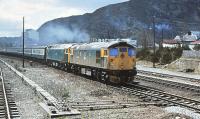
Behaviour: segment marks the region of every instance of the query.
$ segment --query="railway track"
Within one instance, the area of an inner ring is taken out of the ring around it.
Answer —
[[[144,74],[158,77],[165,78],[177,78],[186,80],[195,81],[196,81],[196,79],[182,76],[175,75],[177,76],[168,74],[161,73],[157,73],[152,71],[153,72],[150,71],[138,70],[136,71],[140,74]]]
[[[134,107],[142,105],[152,105],[154,104],[150,103],[136,104],[138,103],[131,100],[124,100],[120,102],[121,101],[109,100],[105,100],[99,101],[93,100],[95,101],[67,101],[67,103],[63,103],[63,105],[65,104],[69,104],[70,106],[70,107],[78,109],[80,111],[96,110],[101,110],[112,109],[116,109],[127,108]]]
[[[198,113],[200,113],[200,101],[199,101],[184,97],[173,94],[160,90],[151,87],[138,84],[127,84],[123,86],[121,86],[111,85],[113,84],[109,85],[108,86],[121,92],[121,91],[128,94],[137,96],[138,97],[146,102],[148,102],[147,105],[166,106],[178,106],[193,110],[194,111]],[[77,102],[79,103],[72,102],[76,104],[70,104],[71,106],[79,109],[80,110],[98,110],[103,109],[122,108],[135,107],[134,102],[124,103],[115,104],[115,102],[98,103],[90,102],[84,103],[86,102]],[[69,103],[70,102],[66,103],[69,104]],[[115,105],[117,104],[117,106]]]
[[[10,86],[9,88],[8,83],[5,82],[2,70],[0,67],[0,119],[18,119],[20,116],[13,98],[13,95],[12,97]]]
[[[190,109],[191,109],[196,112],[200,113],[200,101],[195,100],[188,98],[187,98],[172,94],[150,87],[138,84],[127,84],[126,86],[114,87],[112,87],[118,90],[122,90],[122,91],[131,95],[133,95],[138,96],[138,97],[147,101],[150,101],[157,102],[157,105],[164,106],[168,105],[173,106],[171,105],[184,107]]]
[[[196,79],[179,76],[177,76],[166,74],[159,73],[144,71],[140,70],[139,69],[138,74],[136,77],[137,80],[141,80],[147,82],[154,83],[162,85],[169,87],[173,87],[175,88],[189,90],[194,92],[198,92],[199,94],[200,90],[200,86],[194,85],[183,83],[173,81],[169,80],[163,80],[166,79],[173,79],[171,78],[176,79],[176,78],[178,79],[187,80],[194,81],[192,82],[196,81]]]
[[[165,92],[154,88],[138,84],[128,84],[125,86],[119,86],[121,87],[111,86],[111,87],[120,91],[122,91],[126,93],[129,93],[130,95],[134,95],[139,97],[148,101],[153,101],[158,102],[157,104],[165,106],[168,105],[172,105],[179,106],[194,110],[196,112],[200,113],[200,101],[195,100],[188,98],[183,97]],[[156,73],[152,72],[145,72],[146,75],[150,75],[155,77],[164,78],[174,78],[173,75],[163,74]],[[174,84],[170,86],[182,87],[183,84],[179,83],[175,84],[174,82],[167,82]],[[188,86],[182,88],[184,88],[198,91],[200,91],[195,88],[194,90],[194,87],[186,87]],[[143,76],[143,78],[149,81],[150,79]],[[138,71],[138,73],[143,73],[142,71]],[[166,85],[168,83],[163,83],[164,86],[164,84]],[[183,77],[178,77],[181,78],[185,78]],[[153,77],[152,79],[154,80]],[[142,76],[141,77],[138,78],[141,78]],[[160,82],[159,80],[158,82]],[[80,106],[79,104],[78,106]]]

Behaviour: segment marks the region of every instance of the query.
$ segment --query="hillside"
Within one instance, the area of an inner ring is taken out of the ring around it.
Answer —
[[[190,30],[197,30],[199,29],[198,25],[190,24],[189,25],[186,23],[198,23],[200,19],[200,0],[139,0],[130,0],[130,1],[117,4],[109,5],[96,10],[95,12],[82,15],[55,19],[47,22],[42,25],[38,30],[40,34],[40,39],[45,42],[49,41],[50,42],[64,42],[64,40],[71,42],[76,41],[83,42],[87,40],[92,37],[93,38],[111,38],[130,37],[134,36],[135,37],[139,37],[139,33],[145,29],[152,27],[152,16],[156,16],[156,26],[158,34],[157,33],[158,37],[160,30],[162,26],[165,31],[166,37],[171,36],[168,34],[176,33],[175,30],[180,32]]]

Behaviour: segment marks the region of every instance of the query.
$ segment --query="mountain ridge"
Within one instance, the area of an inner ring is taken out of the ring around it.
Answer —
[[[185,31],[189,30],[197,25],[192,26],[187,23],[193,22],[197,23],[200,19],[200,0],[167,0],[169,1],[163,0],[131,0],[126,2],[109,5],[98,9],[92,13],[88,13],[81,15],[59,18],[46,22],[37,30],[40,34],[40,39],[45,40],[49,40],[52,42],[56,41],[60,42],[65,40],[68,41],[79,41],[83,42],[90,38],[125,38],[134,36],[139,37],[139,33],[145,29],[149,29],[152,25],[153,16],[156,16],[156,28],[159,35],[159,28],[165,26],[168,28],[163,28],[167,32],[166,34],[167,38],[171,32],[180,31]],[[185,28],[179,28],[177,27],[185,25]],[[70,37],[66,36],[70,35]],[[68,34],[70,33],[73,35]]]

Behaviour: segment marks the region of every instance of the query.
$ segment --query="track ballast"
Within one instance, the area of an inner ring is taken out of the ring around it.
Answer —
[[[188,98],[187,98],[172,94],[150,87],[138,84],[128,84],[124,86],[118,86],[120,87],[111,86],[114,88],[118,90],[122,90],[122,91],[131,95],[133,95],[137,96],[142,99],[146,101],[152,101],[157,102],[156,105],[163,106],[168,106],[166,105],[174,106],[178,106],[190,109],[196,112],[200,113],[200,101],[195,100]]]
[[[188,81],[189,79],[192,82],[197,81],[197,79],[190,78],[178,76],[171,75],[167,74],[163,74],[159,73],[146,71],[138,70],[138,75],[136,77],[137,80],[141,80],[147,82],[163,85],[168,87],[172,87],[180,89],[190,90],[190,91],[199,93],[200,91],[200,86],[185,83],[175,82],[177,81],[167,80],[168,79],[179,79]]]
[[[5,82],[2,69],[0,67],[0,119],[15,119],[20,117],[15,103],[13,97],[11,93],[11,90],[8,84],[8,83]]]

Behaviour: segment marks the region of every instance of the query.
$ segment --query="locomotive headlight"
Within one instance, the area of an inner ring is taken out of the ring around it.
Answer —
[[[110,62],[113,62],[114,60],[115,59],[110,59]]]

